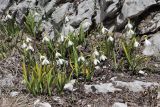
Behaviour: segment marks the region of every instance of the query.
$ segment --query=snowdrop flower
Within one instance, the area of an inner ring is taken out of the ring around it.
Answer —
[[[130,29],[128,32],[127,30],[127,34],[126,34],[128,38],[131,38],[133,34],[134,36],[135,32],[134,31]]]
[[[131,23],[130,24],[130,20],[127,25],[126,24],[125,28],[132,29],[133,27]]]
[[[99,56],[99,53],[96,48],[93,53],[93,56]]]
[[[58,58],[62,56],[59,52],[56,52],[55,57]]]
[[[42,65],[48,65],[50,63],[46,57],[42,62]]]
[[[101,62],[99,60],[95,58],[93,63],[95,64],[93,65],[96,65]]]
[[[11,19],[12,19],[12,16],[8,14],[7,13],[6,20]]]
[[[109,41],[113,42],[114,40],[115,39],[111,36],[109,36],[108,41]]]
[[[85,60],[86,59],[82,56],[81,55],[78,59],[78,62],[82,61],[83,63]]]
[[[58,58],[60,59],[56,60],[58,66],[59,65],[63,65],[66,61],[64,59]]]
[[[144,45],[147,46],[151,46],[152,44],[146,37],[145,40]]]
[[[141,69],[138,73],[143,75],[147,75],[148,74],[143,71]]]
[[[30,45],[32,44],[29,44],[26,49],[27,52],[29,50],[34,51],[34,48]]]
[[[70,39],[68,42],[68,47],[72,46],[74,44]]]
[[[104,27],[103,27],[101,31],[103,35],[104,34],[109,31],[108,30],[108,29]]]
[[[40,55],[40,60],[42,60],[46,59],[46,56]]]
[[[103,53],[100,57],[100,61],[105,61],[107,58]]]
[[[140,45],[139,42],[138,43],[135,39],[134,46],[134,47],[138,47]]]
[[[100,66],[95,66],[96,71],[97,70],[100,70]]]
[[[22,49],[25,49],[27,46],[27,44],[23,42],[23,44],[21,46]]]
[[[35,11],[34,16],[39,16],[40,14],[36,12]]]
[[[26,42],[28,43],[32,41],[32,39],[28,37],[26,37]]]
[[[69,19],[66,15],[65,19],[65,23],[69,22]]]
[[[62,35],[58,38],[58,42],[63,42],[65,38],[64,35],[60,34]]]
[[[44,36],[42,40],[43,44],[45,42],[49,42],[51,40],[46,36]]]

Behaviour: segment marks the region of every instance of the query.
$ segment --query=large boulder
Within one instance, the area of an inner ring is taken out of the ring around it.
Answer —
[[[10,4],[11,3],[10,0],[0,0],[0,15],[4,13],[7,8]]]
[[[138,30],[140,34],[154,33],[155,32],[159,30],[160,28],[160,10],[159,13],[157,12],[152,13],[149,15],[143,20],[142,20],[138,26]]]

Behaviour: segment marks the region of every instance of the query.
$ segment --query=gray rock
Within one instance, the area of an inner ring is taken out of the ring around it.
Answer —
[[[121,89],[117,88],[116,89],[112,83],[103,83],[105,84],[101,84],[97,85],[99,84],[88,85],[84,85],[85,91],[86,93],[91,92],[97,92],[98,94],[98,92],[102,93],[113,92],[117,91],[121,91]]]
[[[127,104],[123,103],[116,102],[111,106],[114,107],[127,107]]]
[[[156,32],[158,33],[151,35],[152,37],[151,36],[150,40],[152,44],[151,46],[148,46],[144,48],[143,53],[145,55],[152,56],[152,55],[157,57],[159,60],[160,56],[160,32]]]
[[[129,18],[135,16],[139,15],[140,14],[146,9],[150,7],[151,5],[156,4],[156,1],[154,0],[125,0],[125,1],[122,8],[121,12],[123,15],[123,19]]]
[[[55,9],[56,0],[55,2],[55,0],[51,0],[44,8],[46,16],[47,16],[52,13]]]
[[[108,17],[111,16],[115,16],[118,11],[118,9],[119,9],[117,5],[119,2],[119,0],[114,0],[114,2],[107,8],[106,13]]]
[[[0,0],[0,13],[1,15],[10,4],[10,0]]]
[[[32,0],[30,1],[24,0],[26,1],[23,1],[18,4],[14,3],[9,9],[10,12],[11,10],[13,16],[15,13],[16,17],[16,21],[19,25],[20,24],[23,22],[23,19],[27,12],[29,8],[32,9],[36,6],[35,5],[36,0]]]
[[[75,84],[76,80],[74,79],[72,80],[66,84],[65,83],[64,90],[74,91],[76,89],[73,89],[73,85]]]
[[[136,80],[132,82],[126,82],[118,81],[114,81],[116,87],[124,87],[128,89],[130,90],[128,91],[138,92],[146,90],[144,89],[152,86],[160,86],[158,83],[146,82],[138,81]]]
[[[94,13],[94,7],[95,5],[94,0],[86,0],[84,1],[79,4],[77,9],[78,13],[77,15],[76,13],[72,16],[71,23],[80,22],[78,21],[82,22],[84,19],[88,19],[91,20],[91,18]]]
[[[13,97],[17,96],[19,93],[19,92],[14,91],[10,93],[10,96]]]
[[[158,99],[160,99],[160,92],[158,92],[157,100]]]
[[[138,26],[138,30],[140,31],[140,35],[141,34],[151,33],[152,31],[152,33],[159,29],[160,27],[160,13],[153,13],[147,17],[146,18],[145,20],[142,20]]]
[[[39,4],[39,5],[44,6],[48,3],[49,3],[50,0],[38,0]]]
[[[59,103],[57,104],[63,105],[64,103],[63,99],[58,96],[53,96],[52,99],[57,102]]]
[[[40,102],[40,100],[38,98],[34,103],[34,107],[51,107],[51,105],[49,103],[45,102]]]
[[[54,22],[54,23],[58,25],[59,23],[60,25],[60,22],[64,21],[66,15],[68,11],[69,7],[71,4],[72,3],[66,3],[62,5],[56,8],[56,9],[52,14],[52,19]]]
[[[0,78],[0,87],[13,87],[14,86],[13,82],[14,78],[15,77],[11,75],[13,74],[10,74],[6,75],[4,76],[6,77]]]

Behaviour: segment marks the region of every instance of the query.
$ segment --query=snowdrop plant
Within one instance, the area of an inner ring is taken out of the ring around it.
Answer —
[[[1,35],[5,35],[7,37],[13,38],[18,36],[20,32],[20,28],[16,22],[14,17],[13,19],[11,15],[10,17],[9,13],[6,17],[5,21],[0,21],[0,31]]]
[[[132,37],[130,40],[130,42],[126,42],[128,41],[124,39],[121,39],[121,42],[122,46],[125,56],[125,57],[127,61],[128,69],[132,71],[133,75],[134,73],[135,75],[140,68],[142,64],[146,58],[142,55],[138,54],[139,49],[140,45],[138,41],[137,41],[135,37]]]
[[[145,45],[147,47],[152,45],[152,44],[147,38],[146,36],[144,43],[144,47]]]
[[[65,72],[63,72],[59,71],[56,77],[57,77],[55,82],[56,88],[57,86],[57,91],[58,93],[62,93],[63,90],[65,85],[68,81],[67,77]]]
[[[23,76],[24,82],[28,90],[34,95],[35,95],[43,93],[49,93],[47,94],[51,95],[52,85],[53,85],[54,77],[55,77],[53,73],[53,65],[52,67],[49,65],[40,65],[37,63],[33,66],[26,66],[25,62],[23,62],[22,67],[23,72]]]
[[[38,22],[35,21],[35,18],[37,17],[34,17],[38,15],[34,15],[34,13],[30,11],[27,16],[25,16],[26,21],[24,23],[26,31],[26,33],[28,33],[33,36],[36,37],[36,32],[37,34],[40,30],[41,20]]]

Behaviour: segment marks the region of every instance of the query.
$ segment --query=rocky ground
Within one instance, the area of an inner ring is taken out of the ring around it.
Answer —
[[[154,57],[148,70],[145,70],[147,74],[145,75],[140,74],[138,75],[132,75],[129,73],[124,73],[117,71],[113,72],[110,70],[105,68],[105,66],[95,72],[94,77],[91,82],[76,82],[73,86],[73,91],[66,89],[63,94],[59,95],[55,93],[51,96],[42,95],[40,96],[33,96],[27,92],[24,85],[22,80],[21,61],[18,51],[14,47],[11,51],[8,56],[4,59],[0,61],[0,107],[50,107],[48,106],[44,106],[45,102],[49,103],[54,107],[64,106],[79,107],[146,107],[160,107],[160,68],[159,54],[160,52],[160,1],[158,0],[30,0],[0,0],[0,14],[1,20],[5,20],[5,16],[8,14],[16,18],[16,22],[20,25],[24,20],[24,16],[27,14],[29,10],[33,10],[40,14],[39,15],[36,21],[42,19],[42,27],[44,31],[47,31],[50,36],[53,37],[56,29],[60,32],[65,35],[69,32],[77,32],[81,24],[85,30],[89,32],[94,29],[97,24],[102,24],[108,29],[114,26],[114,31],[121,32],[126,24],[129,17],[134,26],[136,34],[139,36],[146,34],[151,38],[153,45],[144,49],[143,53],[147,55],[151,55]],[[40,99],[41,103],[33,104],[37,99]],[[70,21],[64,22],[66,15]]]
[[[94,77],[91,82],[77,82],[73,84],[73,88],[66,88],[63,94],[59,95],[55,93],[51,96],[42,95],[40,96],[33,96],[26,91],[25,87],[22,83],[21,69],[20,64],[20,60],[17,54],[14,54],[9,57],[5,59],[0,62],[1,77],[0,78],[1,88],[0,93],[1,91],[0,101],[1,107],[32,107],[34,106],[34,102],[38,99],[43,103],[36,106],[37,107],[50,107],[48,106],[44,106],[44,102],[46,102],[50,104],[54,107],[60,107],[58,106],[68,107],[72,106],[73,107],[78,107],[76,106],[85,107],[99,107],[97,106],[104,107],[159,107],[160,105],[160,93],[159,89],[160,85],[159,80],[160,82],[160,75],[159,73],[147,72],[147,75],[143,75],[139,74],[139,75],[132,76],[128,73],[122,73],[117,71],[113,72],[109,70],[104,68],[104,69],[97,70]],[[160,64],[156,63],[155,62],[155,67],[159,68]]]

